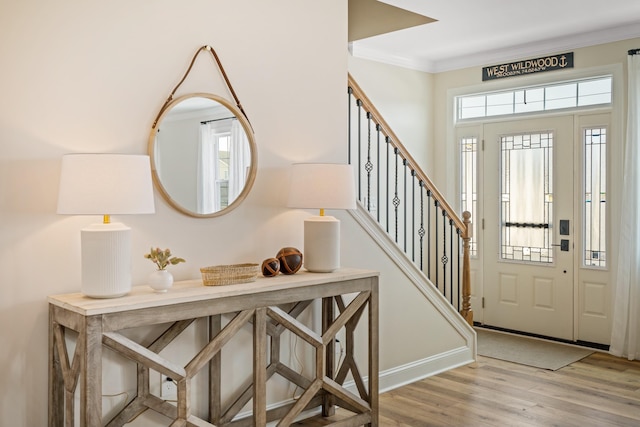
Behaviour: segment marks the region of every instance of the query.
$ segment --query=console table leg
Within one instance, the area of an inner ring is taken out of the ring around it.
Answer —
[[[81,373],[80,420],[81,427],[88,427],[102,424],[102,320],[100,316],[92,316],[86,318],[81,327],[79,333],[83,335],[85,339],[79,339],[77,343],[83,347],[79,349],[81,356]]]
[[[219,352],[213,356],[209,363],[209,420],[212,424],[217,425],[219,424],[222,416],[221,397],[221,352]],[[214,315],[209,317],[209,341],[211,341],[221,332],[221,315]]]
[[[54,307],[50,305],[49,310],[49,398],[49,407],[48,422],[49,427],[62,427],[64,419],[64,384],[60,358],[55,349],[55,341],[54,328],[55,322],[54,317]]]
[[[260,427],[265,426],[267,422],[266,415],[266,395],[267,343],[266,316],[267,308],[259,308],[255,310],[254,319],[254,351],[253,384],[254,385],[253,396],[254,427]]]
[[[372,279],[373,282],[369,299],[369,323],[368,327],[369,331],[369,367],[368,371],[370,403],[371,409],[371,422],[369,426],[377,427],[379,422],[378,419],[379,381],[379,313],[378,288],[378,277]]]
[[[322,333],[324,334],[333,322],[335,317],[334,297],[327,297],[322,299]],[[335,339],[326,345],[326,352],[325,356],[326,360],[325,370],[326,370],[325,374],[329,379],[334,379],[335,361]],[[322,411],[322,415],[326,418],[335,414],[334,397],[333,395],[326,394],[323,398]]]
[[[191,378],[185,378],[177,382],[177,420],[184,421],[186,425],[186,420],[190,417],[191,413]]]

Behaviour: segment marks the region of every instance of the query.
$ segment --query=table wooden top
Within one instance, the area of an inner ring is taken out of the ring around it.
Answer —
[[[280,275],[268,278],[258,274],[256,282],[218,286],[204,286],[202,280],[198,279],[194,280],[178,281],[165,293],[158,293],[147,285],[134,286],[129,294],[123,297],[103,299],[90,298],[80,293],[53,295],[48,297],[49,303],[86,316],[124,311],[211,299],[246,295],[259,292],[276,291],[302,286],[310,286],[380,276],[378,271],[349,268],[342,268],[330,273],[313,273],[302,270],[293,275]]]

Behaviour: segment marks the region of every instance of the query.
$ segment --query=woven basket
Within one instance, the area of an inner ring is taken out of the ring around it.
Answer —
[[[260,265],[251,263],[243,263],[245,264],[224,265],[205,267],[200,269],[202,276],[204,286],[211,286],[226,285],[252,282],[256,280]]]

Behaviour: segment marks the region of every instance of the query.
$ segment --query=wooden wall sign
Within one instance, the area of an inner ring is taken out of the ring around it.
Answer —
[[[496,79],[549,71],[568,68],[573,68],[573,52],[542,57],[486,67],[482,68],[482,80],[484,81]]]

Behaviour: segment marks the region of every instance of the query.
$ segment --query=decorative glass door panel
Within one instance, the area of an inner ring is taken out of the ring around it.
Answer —
[[[500,256],[502,260],[512,260],[539,263],[553,263],[552,243],[553,195],[553,132],[539,132],[502,136],[500,138],[501,159],[500,168],[500,190],[501,208],[500,212],[501,234]]]

